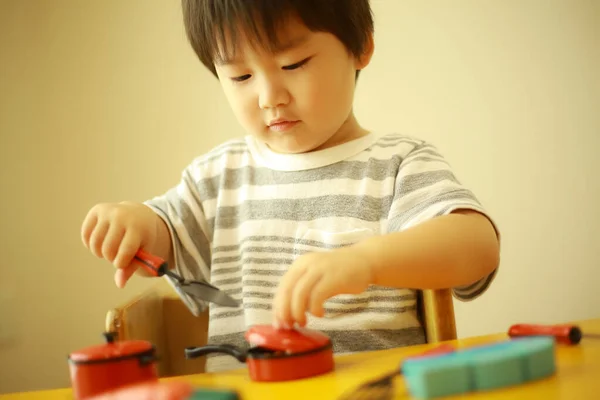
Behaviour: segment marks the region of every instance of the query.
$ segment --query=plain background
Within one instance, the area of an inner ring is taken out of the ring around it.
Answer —
[[[101,342],[105,311],[156,282],[137,278],[123,291],[114,287],[112,266],[88,253],[80,241],[80,225],[89,208],[99,201],[144,200],[176,184],[183,168],[195,157],[221,142],[243,134],[228,107],[217,82],[199,63],[184,38],[179,1],[153,0],[0,0],[0,270],[0,393],[69,386],[67,356],[70,351]],[[418,136],[436,144],[452,164],[459,178],[476,193],[500,226],[503,236],[501,270],[489,292],[475,302],[455,304],[460,337],[504,331],[515,322],[553,323],[600,316],[598,260],[600,256],[599,182],[600,108],[600,2],[593,0],[428,1],[372,0],[376,21],[376,50],[372,63],[360,77],[355,110],[362,123],[380,133],[392,131]]]

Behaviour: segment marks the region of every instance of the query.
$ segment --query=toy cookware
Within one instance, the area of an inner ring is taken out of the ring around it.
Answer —
[[[68,358],[71,382],[74,398],[80,400],[90,398],[97,395],[123,386],[145,382],[158,382],[158,375],[156,365],[157,358],[155,352],[155,347],[149,342],[140,340],[130,341],[114,341],[114,333],[104,333],[106,344],[88,347],[71,353]]]
[[[286,329],[278,329],[268,325],[257,325],[252,327],[246,332],[245,337],[250,346],[247,350],[230,345],[208,345],[200,347],[189,347],[185,349],[186,359],[194,358],[212,353],[224,353],[234,357],[243,363],[247,363],[250,378],[255,381],[268,382],[283,381],[306,378],[330,372],[334,369],[334,361],[331,341],[328,336],[320,332],[306,328]]]

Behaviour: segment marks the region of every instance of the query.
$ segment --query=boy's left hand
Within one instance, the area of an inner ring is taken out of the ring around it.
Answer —
[[[292,328],[296,322],[300,326],[306,325],[306,312],[310,312],[313,316],[324,317],[323,303],[328,299],[339,294],[358,294],[364,292],[373,281],[373,276],[371,264],[365,256],[351,247],[347,247],[331,251],[310,253],[300,256],[291,266],[282,279],[273,301],[274,325],[286,328]]]

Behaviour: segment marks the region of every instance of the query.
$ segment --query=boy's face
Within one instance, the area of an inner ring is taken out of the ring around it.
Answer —
[[[301,153],[345,142],[361,136],[366,133],[355,120],[352,111],[356,77],[356,70],[363,69],[369,62],[372,52],[372,45],[360,61],[355,58],[333,34],[319,32],[312,32],[295,19],[285,23],[286,30],[278,33],[283,46],[280,51],[273,53],[247,40],[241,31],[236,44],[234,60],[216,63],[216,68],[221,84],[234,113],[246,131],[265,143],[274,151],[282,153]]]

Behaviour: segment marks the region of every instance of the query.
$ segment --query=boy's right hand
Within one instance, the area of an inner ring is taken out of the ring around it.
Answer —
[[[133,274],[138,270],[139,264],[133,259],[139,249],[144,249],[163,257],[168,257],[166,248],[170,249],[170,243],[168,230],[160,217],[148,207],[140,203],[128,202],[120,203],[104,203],[96,205],[89,211],[83,223],[81,233],[84,245],[96,256],[108,260],[117,268],[115,275],[115,282],[118,287],[122,288]],[[138,271],[145,275],[149,275],[143,268]]]

